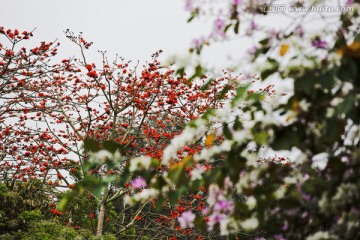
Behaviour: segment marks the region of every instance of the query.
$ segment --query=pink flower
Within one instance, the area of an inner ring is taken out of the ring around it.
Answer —
[[[181,229],[182,228],[192,227],[194,226],[193,222],[195,219],[195,214],[192,213],[192,211],[185,211],[187,212],[183,212],[179,218],[178,216],[178,220],[180,224]]]
[[[225,31],[224,33],[225,27],[225,21],[219,18],[218,18],[214,21],[213,28],[213,35],[218,36],[216,35],[223,37],[225,36]]]
[[[134,188],[136,189],[141,188],[145,188],[147,185],[145,180],[141,177],[139,177],[135,178],[132,182],[133,189]]]
[[[194,0],[186,0],[185,5],[185,10],[190,12],[193,11],[194,7],[193,4],[194,6]]]
[[[214,206],[214,211],[218,212],[222,211],[226,213],[233,213],[234,209],[234,205],[232,201],[228,201],[227,200],[223,201],[218,201]]]
[[[192,44],[194,47],[194,48],[198,48],[202,46],[204,44],[205,40],[205,39],[203,36],[197,39],[193,39]]]
[[[214,226],[216,223],[220,223],[222,221],[226,219],[226,215],[224,214],[212,213],[214,214],[210,215],[209,220],[207,224],[208,224],[208,230],[211,231],[212,231]]]
[[[243,3],[243,0],[233,0],[232,3],[232,4],[237,6],[238,5]]]

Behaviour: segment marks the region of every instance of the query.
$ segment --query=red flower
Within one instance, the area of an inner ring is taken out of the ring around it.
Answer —
[[[93,214],[92,212],[89,216],[90,219],[93,219],[95,216],[94,212]]]
[[[97,72],[94,70],[92,71],[90,71],[86,74],[90,77],[97,78],[98,76]]]
[[[92,71],[92,66],[89,64],[88,64],[85,66],[89,72]]]

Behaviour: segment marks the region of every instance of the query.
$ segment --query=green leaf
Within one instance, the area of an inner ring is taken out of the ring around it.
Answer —
[[[321,138],[323,142],[328,144],[332,144],[337,141],[340,141],[345,129],[345,123],[343,120],[333,117],[335,118],[326,119],[325,124],[325,126],[322,132],[322,136]]]
[[[206,230],[207,225],[205,220],[204,217],[196,217],[194,221],[194,223],[195,227],[201,231],[204,230]]]
[[[171,191],[169,192],[168,193],[168,197],[170,201],[171,204],[175,204],[178,203],[179,198],[180,196],[180,192],[176,191]]]
[[[201,88],[201,91],[203,91],[207,90],[211,83],[214,79],[215,78],[213,78],[209,79]]]
[[[199,78],[203,77],[203,76],[205,72],[205,68],[204,70],[200,64],[196,66],[195,69],[195,73],[189,78],[187,82],[189,83],[197,77]]]
[[[300,147],[301,143],[304,143],[306,137],[305,133],[306,131],[302,125],[298,124],[295,124],[276,129],[274,129],[275,131],[275,135],[273,143],[270,146],[275,150],[289,150],[294,146]]]
[[[243,126],[239,119],[239,116],[236,116],[235,121],[233,127],[234,130],[239,130],[243,128]]]
[[[237,34],[238,34],[239,30],[240,21],[238,19],[236,23],[234,26],[234,33]]]
[[[248,85],[238,87],[236,90],[236,94],[233,100],[232,99],[232,104],[234,104],[241,99],[242,99],[247,90],[249,86],[249,84],[246,84]]]
[[[333,87],[335,83],[335,69],[330,69],[332,70],[328,71],[317,78],[322,87],[326,89],[331,90]]]
[[[116,142],[111,140],[106,140],[108,141],[104,141],[103,146],[104,149],[114,154],[117,150],[118,151],[121,153],[125,152],[124,151],[124,146]]]
[[[231,86],[228,84],[226,84],[220,93],[218,99],[223,99],[224,98],[226,93],[231,89]]]
[[[85,151],[90,152],[88,151],[93,152],[97,152],[101,150],[99,142],[93,139],[87,138],[85,139],[84,140],[84,147]]]
[[[156,211],[160,212],[161,211],[163,210],[163,204],[165,203],[166,199],[163,195],[160,195],[156,201],[155,202]]]
[[[209,120],[207,119],[215,114],[215,110],[213,109],[207,109],[203,114],[201,117],[203,119]]]
[[[226,139],[231,140],[233,137],[231,132],[230,131],[227,123],[223,123],[223,132]]]
[[[266,54],[270,49],[270,47],[266,46],[264,46],[256,50],[255,54],[254,55],[254,59],[255,59],[261,55],[262,54]]]
[[[305,93],[311,95],[313,94],[315,90],[315,86],[316,80],[314,74],[315,73],[308,73],[296,79],[295,80],[294,86],[295,88],[295,92],[301,93]]]
[[[192,157],[188,156],[182,160],[182,161],[177,164],[173,165],[169,170],[169,172],[168,176],[174,183],[178,188],[187,184],[188,182],[188,181],[185,170],[186,167],[189,167],[193,165],[193,161]]]
[[[83,180],[79,181],[72,190],[68,191],[59,202],[59,210],[65,210],[71,201],[74,197],[83,195],[86,191],[88,191],[95,195],[95,196],[100,197],[102,192],[104,188],[108,183],[100,180],[97,177],[93,176],[86,176]]]
[[[275,59],[269,58],[267,60],[269,64],[269,67],[262,71],[261,74],[261,78],[264,80],[268,77],[273,74],[278,70],[280,65],[279,64]]]
[[[185,67],[180,67],[182,68],[177,69],[176,73],[178,76],[179,74],[182,79],[184,77]]]
[[[224,30],[225,34],[228,30],[232,25],[231,23],[227,25],[226,26]]]
[[[358,68],[356,62],[350,58],[344,57],[342,60],[341,66],[338,72],[338,76],[342,81],[346,81],[351,82],[356,79],[356,78],[358,74]]]
[[[267,143],[268,135],[269,134],[265,132],[261,132],[259,133],[255,133],[253,134],[255,142],[260,145],[265,145],[263,144]]]
[[[352,92],[348,94],[347,94],[343,101],[336,106],[337,112],[347,114],[354,108],[355,98],[354,94]]]
[[[269,38],[265,38],[260,41],[259,42],[260,44],[264,46],[269,44]]]
[[[187,21],[189,23],[190,22],[197,16],[198,12],[198,11],[195,10],[191,12],[191,15]]]

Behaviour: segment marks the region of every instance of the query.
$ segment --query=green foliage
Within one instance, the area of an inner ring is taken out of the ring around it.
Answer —
[[[45,189],[41,188],[43,182],[36,180],[30,181],[26,183],[14,180],[6,183],[0,183],[0,232],[7,236],[17,232],[23,232],[27,230],[30,223],[44,218],[49,216],[48,207],[49,199],[44,191]]]

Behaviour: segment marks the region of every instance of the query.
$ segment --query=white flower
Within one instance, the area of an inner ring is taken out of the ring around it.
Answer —
[[[202,175],[205,171],[205,167],[200,165],[197,165],[196,168],[194,168],[191,172],[191,181],[197,180],[197,179],[201,180],[202,179]]]
[[[328,158],[329,154],[324,152],[325,153],[320,153],[314,156],[313,155],[312,162],[312,167],[317,167],[321,170],[324,170],[327,165],[328,161]]]
[[[151,160],[151,158],[150,157],[142,156],[140,157],[134,158],[130,160],[130,169],[129,167],[130,172],[133,172],[139,169],[146,169],[150,166]]]
[[[302,99],[299,103],[299,105],[303,111],[308,111],[308,109],[310,105],[310,103],[303,99],[303,101]]]
[[[315,234],[310,236],[305,239],[307,240],[314,240],[329,239],[330,237],[329,233],[327,232],[320,231],[316,233]]]
[[[171,159],[173,159],[177,157],[177,151],[184,146],[189,142],[196,140],[198,138],[203,135],[206,130],[206,121],[203,119],[196,119],[193,124],[197,125],[196,126],[195,128],[187,126],[180,135],[179,135],[172,139],[171,143],[164,149],[162,163],[165,164],[169,163]]]
[[[140,192],[135,194],[132,196],[127,195],[124,197],[124,201],[125,205],[132,205],[138,202],[143,202],[157,196],[159,192],[158,190],[154,189],[150,188],[152,189],[144,189]]]
[[[258,219],[255,217],[251,217],[253,218],[250,218],[244,221],[240,222],[241,227],[245,230],[250,230],[248,231],[256,229],[258,227],[259,223]]]
[[[135,195],[134,196],[135,200],[139,201],[140,200],[147,200],[153,197],[154,197],[158,194],[158,190],[154,189],[145,189],[143,190],[139,193]]]
[[[94,156],[94,157],[97,161],[104,162],[105,162],[105,161],[108,157],[110,160],[113,156],[109,151],[105,150],[101,150],[97,152]]]
[[[280,187],[273,193],[275,198],[278,199],[282,198],[285,194],[286,190],[286,188],[284,185]]]
[[[256,197],[251,196],[249,197],[248,197],[246,201],[246,205],[248,206],[249,210],[255,209],[254,208],[257,204],[257,202],[255,198]]]

